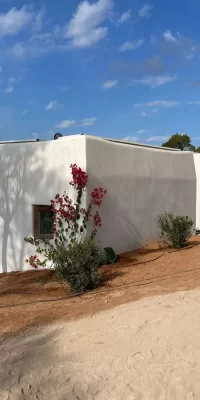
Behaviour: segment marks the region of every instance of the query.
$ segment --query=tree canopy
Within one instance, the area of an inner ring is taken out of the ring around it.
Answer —
[[[195,147],[191,145],[191,138],[186,134],[180,135],[182,134],[175,133],[177,134],[172,135],[170,139],[166,142],[162,144],[163,147],[167,147],[172,148],[179,149],[182,151],[186,148],[190,148],[190,146]]]

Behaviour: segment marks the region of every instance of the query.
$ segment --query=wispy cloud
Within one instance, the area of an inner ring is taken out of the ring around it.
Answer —
[[[10,77],[8,80],[8,82],[12,84],[17,82],[17,79],[13,77]]]
[[[147,112],[148,111],[142,111],[140,112],[140,116],[144,118],[152,118],[154,114],[158,113],[157,112],[157,109],[152,109]]]
[[[199,43],[187,37],[183,37],[178,32],[175,36],[169,29],[162,34],[162,38],[161,39],[157,41],[159,46],[159,51],[161,52],[165,55],[171,56],[182,57],[189,62],[194,60],[195,58],[199,61],[199,53],[200,47]]]
[[[22,115],[24,115],[28,113],[28,111],[29,110],[25,109],[23,110],[22,111]]]
[[[125,137],[119,140],[121,140],[127,142],[136,142],[136,143],[141,139],[139,137],[135,136],[127,136]]]
[[[148,133],[148,130],[144,129],[139,129],[141,130],[135,131],[137,132],[135,133],[139,135]]]
[[[3,70],[0,64],[0,73],[4,71]]]
[[[65,120],[61,121],[58,125],[57,123],[56,127],[61,128],[70,128],[75,126],[76,125],[76,121],[74,120]]]
[[[65,32],[64,36],[70,40],[70,45],[76,48],[89,47],[95,44],[106,37],[108,32],[108,28],[104,25],[105,21],[108,17],[113,6],[113,0],[99,0],[95,3],[90,3],[86,0],[80,3],[70,21],[65,28]]]
[[[66,85],[64,85],[60,87],[61,90],[65,92],[70,90],[70,87]]]
[[[134,50],[142,46],[144,42],[143,40],[137,40],[133,41],[127,41],[122,44],[119,49],[120,52],[124,52]]]
[[[151,115],[145,111],[141,111],[140,116],[141,114],[141,117],[145,118],[149,118]]]
[[[127,78],[127,76],[138,74],[139,75],[143,74],[152,75],[160,75],[164,73],[164,66],[162,61],[160,57],[159,56],[155,56],[150,58],[149,58],[142,61],[116,61],[111,64],[111,69],[114,73],[118,73],[125,74]]]
[[[98,118],[92,117],[94,118],[88,118],[84,119],[81,121],[79,126],[81,127],[92,126],[93,126],[97,119]]]
[[[161,75],[159,76],[145,76],[144,78],[140,79],[135,79],[131,81],[130,85],[139,84],[150,86],[150,87],[155,88],[155,87],[164,85],[175,80],[176,78],[175,76],[165,75]]]
[[[139,11],[138,13],[139,17],[145,17],[149,18],[151,15],[151,11],[153,8],[153,6],[149,4],[145,4]]]
[[[104,89],[108,89],[115,88],[118,84],[118,80],[112,80],[104,82],[103,87]]]
[[[128,21],[131,17],[131,9],[128,10],[122,14],[119,20],[119,24],[122,24]]]
[[[3,91],[8,94],[9,94],[13,92],[13,86],[9,86]]]
[[[46,10],[45,11],[45,7],[44,7],[35,15],[34,26],[35,31],[40,32],[42,30],[44,22]]]
[[[169,107],[173,107],[181,103],[177,102],[178,101],[169,101],[159,100],[155,100],[155,101],[143,103],[138,103],[134,104],[134,107],[138,108],[149,107],[164,107],[168,108]]]
[[[29,58],[36,58],[41,56],[42,55],[47,54],[53,51],[57,50],[55,39],[53,35],[53,33],[42,33],[40,34],[35,34],[33,35],[25,41],[23,42],[16,42],[14,45],[7,49],[7,53],[9,57],[19,60]]]
[[[7,13],[0,13],[0,36],[9,36],[18,34],[20,32],[26,27],[33,23],[38,17],[38,13],[34,12],[31,8],[32,7],[24,6],[23,7],[19,9],[15,7],[11,8]]]
[[[80,121],[80,123],[76,122],[76,120],[64,120],[60,122],[60,123],[55,126],[59,128],[64,128],[81,127],[86,127],[93,126],[97,120],[96,116],[91,118],[86,118]]]
[[[61,107],[61,105],[56,101],[50,101],[45,108],[47,111],[53,111]]]
[[[170,30],[168,30],[164,32],[163,35],[164,39],[168,42],[172,43],[177,41],[177,38],[174,36],[172,34]]]
[[[146,138],[146,142],[163,142],[167,140],[168,140],[169,136],[153,136],[149,137],[147,140]]]

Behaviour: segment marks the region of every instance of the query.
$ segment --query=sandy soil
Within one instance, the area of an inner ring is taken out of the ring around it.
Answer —
[[[191,238],[188,247],[181,251],[169,253],[172,251],[166,248],[161,249],[158,243],[152,244],[142,249],[121,255],[120,263],[113,266],[106,266],[101,269],[101,274],[102,280],[101,287],[96,290],[81,297],[69,298],[66,294],[66,286],[56,280],[52,271],[45,271],[37,272],[33,271],[24,273],[19,272],[0,275],[0,334],[8,335],[15,332],[21,332],[26,329],[35,326],[43,325],[55,322],[67,321],[89,315],[90,317],[104,310],[112,308],[121,304],[138,300],[144,297],[200,288],[200,236]],[[47,275],[49,280],[44,286],[37,281],[43,279]]]
[[[86,318],[66,323],[56,324],[4,339],[0,346],[0,400],[9,400],[105,400],[200,400],[200,394],[200,290],[193,290],[149,298],[142,299],[136,302],[120,306]]]

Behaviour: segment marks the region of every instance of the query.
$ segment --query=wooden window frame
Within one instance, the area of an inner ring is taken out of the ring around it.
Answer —
[[[50,240],[54,238],[53,232],[52,234],[40,234],[40,219],[39,221],[40,216],[40,212],[52,211],[51,206],[43,205],[33,205],[33,215],[34,239],[46,239]]]

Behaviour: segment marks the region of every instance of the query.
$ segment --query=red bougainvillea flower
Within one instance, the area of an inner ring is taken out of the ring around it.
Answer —
[[[91,194],[92,200],[92,204],[94,204],[98,206],[100,206],[102,203],[103,198],[106,194],[108,192],[101,187],[98,188],[95,188],[93,192]]]
[[[94,217],[94,225],[97,227],[101,227],[101,218],[97,210],[96,213],[95,212],[93,219]]]
[[[73,180],[70,183],[70,185],[77,187],[77,189],[84,189],[86,186],[88,181],[88,177],[86,173],[79,167],[78,168],[76,164],[71,164],[70,166]]]

